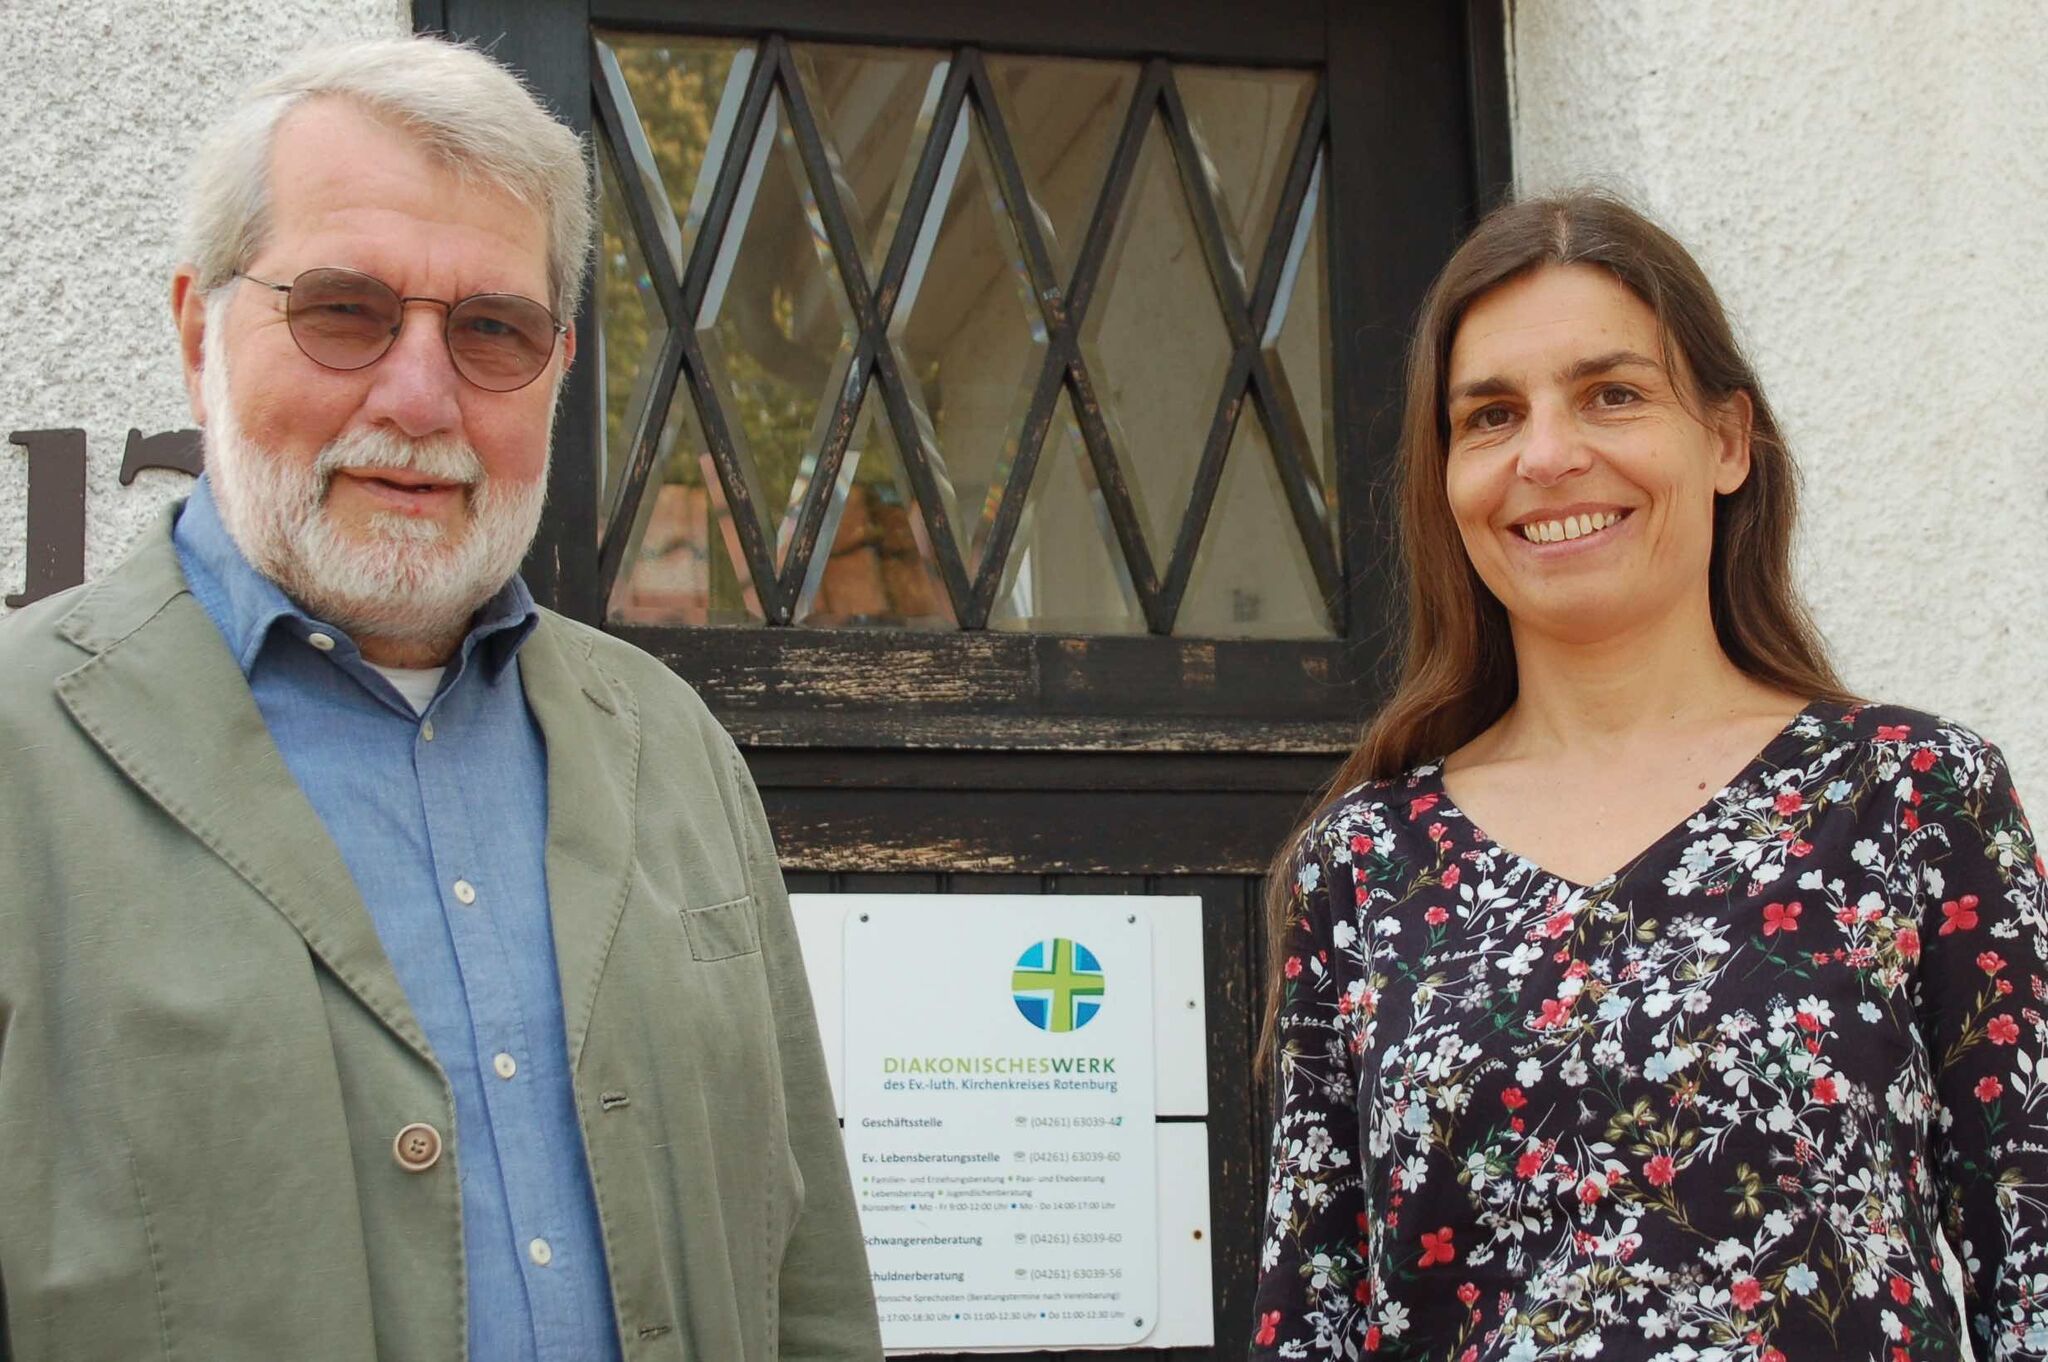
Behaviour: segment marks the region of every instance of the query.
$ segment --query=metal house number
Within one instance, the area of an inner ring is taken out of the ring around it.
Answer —
[[[83,582],[86,527],[86,432],[80,428],[12,431],[7,441],[22,448],[28,458],[25,589],[4,597],[6,607],[19,608]],[[129,429],[119,479],[127,487],[143,469],[164,469],[198,476],[203,462],[203,440],[199,430],[177,430],[145,436],[139,429]]]

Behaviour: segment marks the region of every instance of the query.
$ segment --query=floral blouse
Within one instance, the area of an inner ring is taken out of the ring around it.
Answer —
[[[1452,804],[1434,764],[1348,792],[1309,828],[1294,861],[1297,916],[1286,948],[1274,1136],[1252,1357],[1507,1362],[1599,1357],[1611,1362],[1918,1362],[1962,1356],[1961,1327],[1936,1240],[1943,1227],[1963,1269],[1964,1303],[1980,1358],[2048,1358],[2048,906],[2043,863],[1998,751],[1964,729],[1902,708],[1813,703],[1688,821],[1597,884],[1574,884],[1494,843]]]

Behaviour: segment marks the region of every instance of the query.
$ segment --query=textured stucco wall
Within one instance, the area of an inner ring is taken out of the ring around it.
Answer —
[[[0,35],[0,290],[0,431],[72,427],[88,431],[87,571],[95,576],[116,560],[165,503],[191,485],[184,475],[146,471],[127,489],[117,483],[126,434],[131,425],[149,433],[192,426],[180,375],[167,295],[186,167],[199,135],[235,93],[300,45],[338,37],[401,34],[411,27],[408,0],[177,0],[7,0]],[[23,589],[28,462],[19,448],[0,443],[0,595]]]
[[[1856,5],[1775,0],[1514,0],[1510,27],[1515,161],[1523,189],[1535,191],[1588,182],[1623,190],[1694,249],[1738,323],[1805,475],[1801,579],[1852,688],[1969,722],[2004,747],[2034,804],[2048,809],[2048,424],[2038,408],[2048,385],[2048,156],[2048,6],[2037,0],[1882,0]]]

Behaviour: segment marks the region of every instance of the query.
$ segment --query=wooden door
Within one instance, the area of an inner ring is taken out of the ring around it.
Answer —
[[[592,142],[602,181],[603,238],[561,413],[547,518],[526,575],[543,602],[631,639],[695,684],[742,746],[764,796],[792,888],[936,893],[1192,893],[1204,902],[1215,1324],[1214,1358],[1241,1356],[1249,1334],[1268,1129],[1253,1071],[1263,867],[1379,694],[1399,610],[1390,562],[1389,473],[1405,333],[1428,280],[1507,174],[1498,0],[1278,0],[1252,8],[1206,0],[864,0],[415,0],[418,25],[472,39],[511,62]]]

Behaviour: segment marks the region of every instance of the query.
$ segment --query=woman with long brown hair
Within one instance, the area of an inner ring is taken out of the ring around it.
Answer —
[[[2048,1356],[2048,908],[2043,865],[1999,753],[1969,731],[1929,715],[1854,699],[1837,678],[1791,583],[1795,475],[1775,418],[1706,278],[1678,242],[1614,199],[1584,194],[1504,207],[1461,246],[1426,299],[1413,345],[1403,435],[1401,516],[1411,621],[1401,681],[1319,807],[1274,867],[1268,1044],[1277,1108],[1253,1356],[1511,1362],[1598,1356],[1608,1362],[1912,1362],[1960,1356],[1962,1324],[1941,1270],[1942,1230],[1963,1265],[1964,1307],[1984,1357]]]

